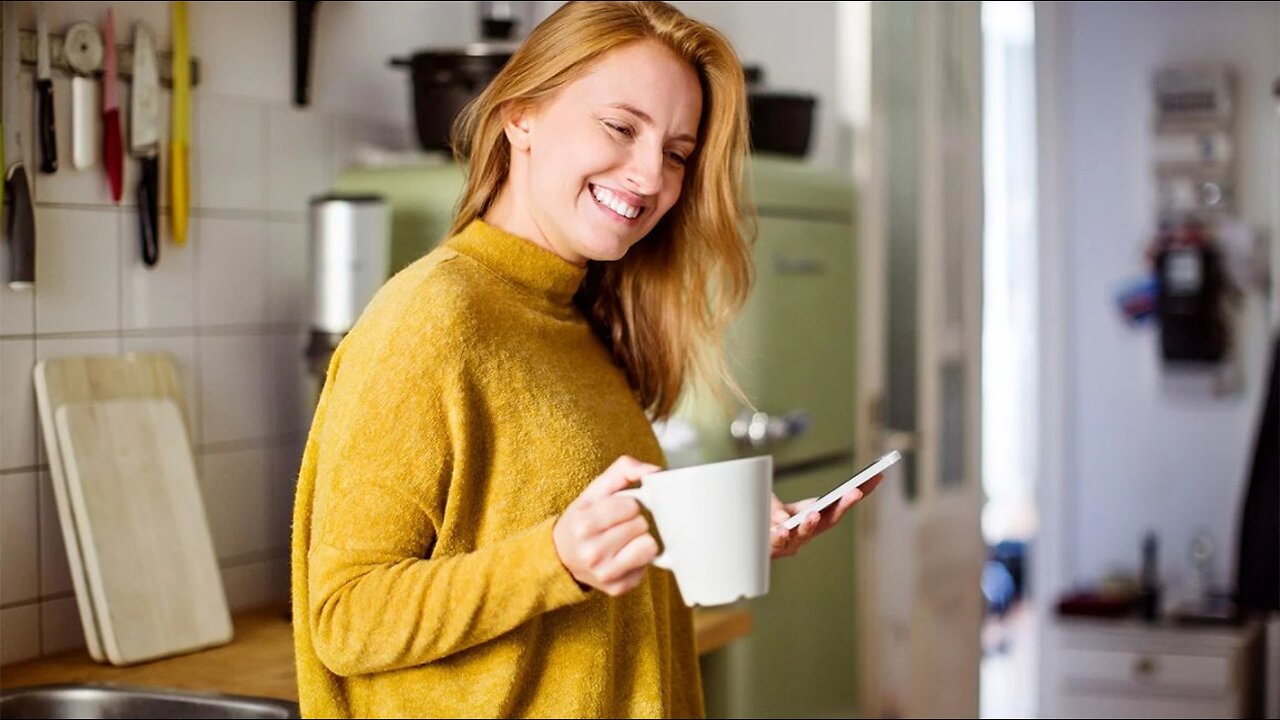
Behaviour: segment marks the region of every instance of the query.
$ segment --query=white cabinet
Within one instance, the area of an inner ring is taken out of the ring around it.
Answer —
[[[1230,718],[1253,717],[1259,713],[1261,632],[1256,624],[1208,627],[1146,623],[1130,620],[1059,619],[1049,627],[1042,716],[1072,718],[1130,718],[1153,717],[1176,718]]]

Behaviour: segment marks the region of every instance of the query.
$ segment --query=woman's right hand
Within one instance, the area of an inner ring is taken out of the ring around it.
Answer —
[[[659,467],[623,455],[583,490],[554,525],[553,539],[560,560],[580,584],[598,589],[611,596],[622,595],[638,585],[647,567],[658,553],[657,541],[648,532],[649,527],[636,499],[615,494],[646,475],[659,471]]]

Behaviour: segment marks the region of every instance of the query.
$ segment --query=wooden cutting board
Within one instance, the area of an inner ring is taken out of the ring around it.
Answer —
[[[186,408],[174,357],[168,353],[130,353],[123,355],[83,356],[46,359],[37,363],[33,374],[41,425],[60,524],[88,652],[94,660],[106,661],[97,620],[92,610],[79,540],[67,495],[64,467],[55,429],[54,415],[58,407],[69,402],[87,402],[100,399],[151,397],[172,399],[180,408]]]
[[[178,407],[169,399],[129,398],[62,404],[55,413],[55,426],[64,461],[69,499],[80,538],[87,580],[105,652],[112,664],[125,665],[227,643],[232,638],[232,624],[185,427]]]

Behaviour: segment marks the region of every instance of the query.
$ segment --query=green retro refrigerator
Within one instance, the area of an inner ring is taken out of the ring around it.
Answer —
[[[770,453],[774,458],[776,494],[787,502],[821,494],[853,475],[855,346],[854,195],[850,181],[793,159],[756,155],[750,164],[750,185],[758,213],[758,238],[754,250],[756,282],[746,309],[730,331],[727,346],[730,366],[753,407],[732,400],[726,408],[705,388],[688,392],[673,422],[660,429],[671,466]],[[754,615],[751,633],[702,658],[708,713],[714,717],[848,717],[856,714],[854,535],[856,510],[840,526],[815,540],[797,556],[773,562],[769,594],[743,603]],[[464,177],[457,166],[444,160],[422,165],[352,169],[342,174],[335,191],[347,193],[376,193],[386,199],[391,211],[391,273],[399,270],[437,245],[448,230]],[[678,436],[679,446],[667,445]]]

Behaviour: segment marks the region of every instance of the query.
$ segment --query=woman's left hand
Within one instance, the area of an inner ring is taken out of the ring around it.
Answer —
[[[775,559],[796,554],[800,549],[815,537],[835,526],[849,509],[873,491],[883,479],[883,475],[879,475],[843,496],[840,500],[817,513],[812,513],[797,526],[789,530],[783,530],[780,524],[817,498],[809,498],[788,504],[781,502],[775,494],[772,498],[771,525],[770,537],[771,543],[771,557]]]

